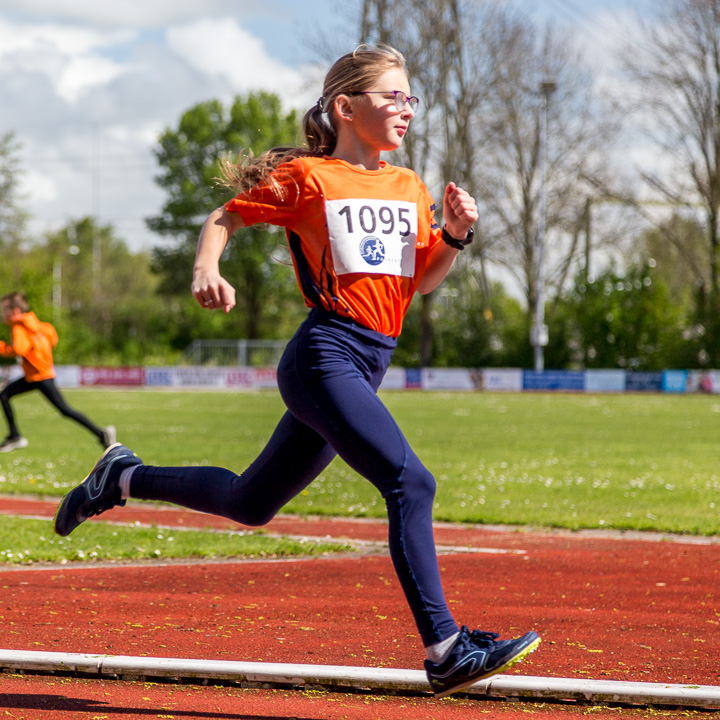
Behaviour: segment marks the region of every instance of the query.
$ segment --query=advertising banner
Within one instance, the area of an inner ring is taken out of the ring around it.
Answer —
[[[145,383],[148,387],[205,388],[244,390],[277,387],[276,368],[256,368],[236,366],[226,367],[183,366],[157,367],[146,368]]]
[[[684,370],[667,370],[662,372],[662,391],[668,393],[685,393],[687,388],[688,380],[688,371]]]
[[[459,368],[440,368],[436,369],[423,369],[422,374],[422,388],[425,390],[467,390],[469,391],[478,389],[476,380],[474,380],[470,370]]]
[[[56,377],[55,380],[58,387],[65,388],[75,388],[79,386],[81,382],[80,373],[80,367],[76,365],[70,365],[66,366],[63,365],[59,366],[55,366]]]
[[[559,370],[541,371],[533,371],[525,370],[523,373],[523,389],[528,390],[536,390],[583,391],[585,383],[584,380],[584,372],[580,371],[563,371]]]
[[[720,370],[625,371],[618,369],[603,369],[580,371],[549,370],[539,372],[517,368],[412,368],[390,367],[380,387],[385,390],[420,389],[430,391],[484,391],[493,392],[558,391],[603,393],[642,392],[693,393],[720,394]],[[56,383],[61,388],[90,387],[208,388],[237,390],[277,389],[277,375],[275,367],[215,366],[113,367],[56,365]],[[0,365],[0,387],[23,376],[20,364]]]
[[[626,388],[626,374],[624,370],[585,370],[585,388],[586,392],[624,392]]]
[[[229,388],[239,389],[237,388],[250,389],[256,387],[256,380],[255,373],[253,368],[246,368],[241,367],[237,368],[227,368],[224,373],[225,379],[225,385]]]
[[[523,370],[516,368],[493,368],[491,369],[484,369],[481,371],[482,389],[488,391],[501,391],[518,392],[523,390]]]
[[[405,389],[422,389],[422,376],[421,369],[417,368],[407,368],[405,371]]]
[[[713,394],[720,394],[720,371],[716,370],[690,370],[688,374],[686,389],[687,392]]]
[[[144,367],[88,367],[82,366],[80,369],[80,384],[84,386],[93,386],[97,385],[114,386],[142,386],[144,383]]]
[[[405,389],[406,379],[405,369],[397,367],[390,367],[387,371],[382,381],[380,389],[385,390],[401,390]]]
[[[658,371],[635,371],[631,372],[626,372],[626,391],[631,392],[660,392],[662,389],[662,372]]]
[[[255,386],[259,388],[277,388],[277,377],[276,368],[272,367],[266,368],[254,368],[254,378]]]

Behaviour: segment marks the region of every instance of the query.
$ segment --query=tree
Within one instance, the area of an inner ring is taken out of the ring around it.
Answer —
[[[666,225],[666,238],[676,249],[684,265],[692,271],[698,291],[698,318],[705,326],[709,352],[707,360],[716,363],[720,362],[720,327],[717,320],[720,308],[720,0],[668,0],[648,7],[649,13],[640,23],[640,31],[624,53],[625,68],[635,87],[637,97],[635,108],[640,113],[644,132],[661,149],[672,166],[662,171],[647,168],[642,174],[648,185],[669,203],[694,212],[693,204],[700,204],[705,230],[704,256],[698,261],[694,246],[685,244],[684,237],[673,232],[674,225]]]
[[[697,295],[700,289],[694,268],[703,265],[706,242],[705,228],[695,220],[674,213],[667,221],[650,228],[640,236],[634,257],[637,262],[650,263],[654,269],[653,273],[667,286],[673,304],[682,309],[690,316],[696,308]],[[677,242],[668,242],[669,237],[676,238]]]
[[[547,80],[555,81],[558,90],[549,106],[549,145],[546,256],[548,284],[559,291],[584,253],[579,241],[589,184],[584,182],[601,171],[615,128],[594,88],[592,75],[571,38],[551,28],[541,30],[526,14],[499,3],[480,3],[458,0],[364,0],[362,20],[363,39],[392,43],[403,50],[408,60],[413,92],[421,96],[423,104],[399,156],[424,177],[437,178],[436,195],[448,179],[462,183],[479,202],[481,218],[472,250],[459,263],[469,263],[478,275],[480,288],[487,290],[486,265],[489,261],[508,269],[517,279],[527,299],[527,325],[537,297],[538,258],[536,250],[538,206],[541,184],[540,137],[544,98],[540,85]],[[432,317],[432,309],[424,307],[424,315]]]
[[[586,368],[622,368],[632,370],[661,370],[675,365],[683,341],[684,311],[673,303],[669,288],[655,270],[655,263],[637,263],[621,273],[611,266],[589,283],[582,272],[576,276],[573,288],[563,299],[560,315],[566,314],[568,330],[568,347],[575,350],[574,364]]]
[[[528,313],[532,312],[538,297],[539,258],[537,240],[542,186],[546,188],[546,223],[544,261],[546,281],[557,299],[567,279],[582,261],[584,248],[578,243],[590,187],[586,180],[602,173],[616,127],[601,97],[597,94],[592,73],[583,60],[582,54],[568,34],[551,27],[541,30],[524,16],[508,14],[497,17],[495,32],[487,36],[488,65],[492,68],[493,80],[482,112],[478,113],[476,130],[484,139],[482,162],[478,164],[476,183],[484,212],[487,254],[492,261],[504,267],[515,276],[526,297]],[[544,178],[542,163],[542,124],[545,111],[547,115],[547,170]]]
[[[161,170],[155,181],[169,194],[161,214],[146,220],[150,229],[172,240],[169,244],[156,247],[153,252],[154,268],[162,276],[161,291],[169,295],[187,295],[197,240],[202,223],[211,211],[229,199],[229,192],[217,185],[221,159],[247,149],[256,155],[272,147],[297,143],[298,123],[295,111],[283,114],[278,96],[264,92],[236,98],[228,110],[217,100],[201,103],[184,112],[176,129],[168,129],[161,135],[155,154]],[[279,323],[265,321],[273,318],[272,312],[301,312],[288,257],[280,247],[282,234],[276,230],[249,228],[239,232],[224,254],[223,271],[237,291],[237,311],[228,318],[219,317],[204,325],[206,335],[238,336],[238,317],[242,327],[241,336],[248,338],[272,337]]]

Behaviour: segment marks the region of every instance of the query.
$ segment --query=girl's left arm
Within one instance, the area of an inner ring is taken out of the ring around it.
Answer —
[[[466,238],[467,234],[479,217],[475,200],[464,190],[451,182],[446,186],[443,199],[443,215],[447,232],[453,237],[460,240]],[[427,294],[436,288],[449,272],[459,251],[443,242],[438,242],[431,250],[428,258],[426,268],[418,287],[418,293]]]

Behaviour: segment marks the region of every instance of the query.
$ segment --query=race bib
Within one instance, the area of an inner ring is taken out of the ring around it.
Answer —
[[[327,224],[335,271],[337,275],[353,273],[368,273],[412,277],[415,271],[415,253],[418,223],[416,205],[410,202],[368,199],[344,199],[326,201],[325,206]]]

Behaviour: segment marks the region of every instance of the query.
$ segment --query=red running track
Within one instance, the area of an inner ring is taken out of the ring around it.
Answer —
[[[4,628],[2,646],[8,649],[233,660],[420,668],[424,657],[388,556],[381,554],[308,560],[170,564],[36,566],[0,569],[0,624]],[[720,680],[720,543],[686,538],[588,533],[544,533],[440,525],[435,529],[445,589],[454,614],[461,623],[510,636],[534,628],[544,638],[540,649],[511,673],[538,676],[718,685]],[[264,718],[475,717],[491,708],[493,717],[513,717],[521,708],[494,702],[349,696],[325,693],[319,707],[317,694],[146,685],[82,680],[1,676],[0,681],[0,716],[35,718],[163,717],[156,708],[173,696],[166,717]],[[265,528],[266,532],[384,541],[386,529],[383,522],[281,517]],[[235,527],[229,521],[185,511],[132,504],[102,515],[103,520],[189,527]],[[56,504],[0,497],[0,512],[52,517]],[[538,717],[558,717],[578,710],[561,706],[531,706]],[[186,699],[203,699],[201,714],[187,710]],[[31,697],[47,697],[48,711]],[[269,709],[268,698],[276,698],[279,706]],[[54,691],[36,687],[50,681]]]

